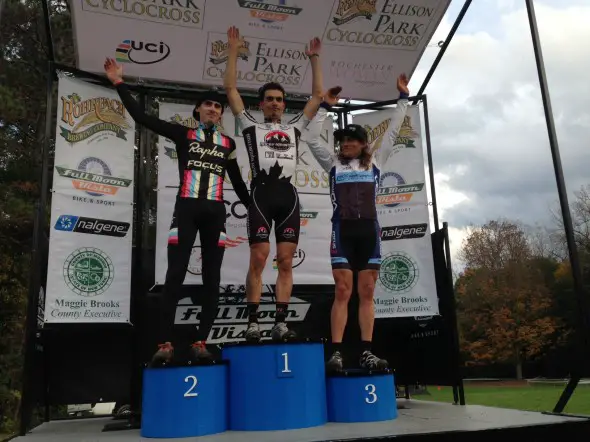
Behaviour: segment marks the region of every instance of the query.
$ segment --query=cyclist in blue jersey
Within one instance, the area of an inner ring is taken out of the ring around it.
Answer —
[[[298,147],[301,134],[317,111],[320,104],[323,90],[319,57],[321,42],[317,37],[311,41],[305,52],[310,61],[312,70],[312,96],[301,113],[286,123],[282,119],[285,108],[285,91],[281,84],[270,82],[259,88],[260,107],[264,116],[264,122],[258,122],[246,109],[237,88],[237,63],[238,53],[243,44],[238,29],[232,26],[228,31],[228,57],[224,82],[230,108],[241,126],[249,159],[252,176],[251,187],[251,202],[248,212],[248,234],[250,246],[250,260],[247,278],[248,326],[245,336],[246,341],[258,342],[261,338],[257,315],[261,295],[262,275],[270,250],[269,238],[273,222],[277,247],[276,317],[271,336],[273,340],[286,340],[295,338],[295,333],[287,328],[285,321],[293,284],[292,261],[299,240],[300,224],[299,199],[297,190],[293,184],[297,162]]]
[[[398,102],[380,148],[375,150],[368,142],[368,135],[363,126],[352,124],[334,132],[334,137],[340,148],[336,156],[320,139],[321,127],[329,109],[338,102],[340,88],[333,88],[326,94],[314,119],[320,124],[310,125],[308,144],[312,153],[319,163],[330,174],[330,191],[333,208],[330,254],[335,285],[335,296],[331,312],[331,332],[333,352],[327,363],[327,370],[341,370],[343,366],[341,344],[348,317],[348,303],[352,293],[353,272],[358,272],[359,313],[358,318],[361,331],[362,348],[359,362],[360,368],[373,369],[388,368],[388,362],[374,355],[371,350],[374,321],[374,291],[381,264],[381,235],[376,208],[376,196],[381,170],[392,153],[399,131],[407,111],[409,91],[407,85],[408,81],[405,75],[400,75],[397,81],[397,87],[400,93]]]
[[[223,184],[227,172],[236,193],[243,204],[248,207],[250,199],[247,187],[242,178],[237,160],[235,141],[221,132],[220,125],[223,109],[221,95],[211,91],[202,93],[193,111],[193,115],[199,126],[192,128],[162,120],[145,112],[133,98],[123,79],[123,69],[113,58],[107,58],[104,65],[106,75],[116,88],[126,109],[135,121],[160,135],[170,139],[175,143],[178,160],[179,187],[168,238],[168,265],[162,302],[159,311],[159,321],[154,325],[158,336],[159,348],[152,358],[152,365],[159,365],[170,361],[173,356],[174,348],[171,343],[177,300],[185,277],[196,236],[199,231],[202,256],[202,275],[204,291],[201,302],[202,308],[199,327],[193,345],[181,345],[188,350],[188,357],[195,362],[211,360],[212,354],[206,349],[206,340],[217,316],[220,278],[220,272],[226,246],[226,213]]]

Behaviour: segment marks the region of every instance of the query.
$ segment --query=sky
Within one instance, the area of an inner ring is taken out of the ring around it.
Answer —
[[[462,267],[457,255],[469,225],[480,225],[492,219],[505,218],[519,220],[530,225],[555,227],[550,210],[558,208],[558,195],[525,2],[520,0],[474,0],[427,88],[437,202],[440,222],[445,221],[449,224],[453,264],[457,270]],[[556,127],[559,149],[570,203],[581,186],[590,184],[590,56],[590,2],[586,0],[535,0],[535,7]],[[427,49],[410,82],[410,92],[417,92],[438,52],[437,47]],[[433,38],[432,44],[445,39],[463,4],[463,0],[454,0]]]

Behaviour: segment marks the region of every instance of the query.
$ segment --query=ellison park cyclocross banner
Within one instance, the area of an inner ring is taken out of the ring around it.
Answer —
[[[280,82],[288,93],[308,95],[311,91],[312,74],[309,61],[305,55],[305,45],[315,36],[322,40],[322,65],[325,77],[333,84],[341,85],[347,97],[360,100],[377,101],[397,96],[395,79],[401,72],[411,76],[452,0],[148,0],[70,0],[78,69],[102,74],[104,57],[112,57],[123,63],[126,75],[168,82],[221,86],[227,58],[226,30],[233,25],[239,28],[244,44],[238,60],[238,88],[255,90],[268,81]]]
[[[116,91],[62,76],[59,82],[54,171],[53,178],[47,284],[44,315],[45,323],[129,323],[132,237],[135,124],[122,104]]]
[[[382,264],[375,292],[375,318],[430,316],[438,314],[438,305],[432,248],[422,140],[421,133],[420,111],[418,106],[409,106],[408,111],[400,130],[394,151],[381,171],[380,186],[377,196],[377,211],[381,228],[382,248]],[[391,121],[391,108],[379,111],[353,116],[355,124],[360,124],[368,130],[370,143],[375,143],[379,146],[386,141],[382,137]]]
[[[315,160],[304,141],[307,132],[303,131],[295,183],[299,193],[301,217],[300,241],[294,257],[294,284],[314,285],[333,284],[329,253],[332,208],[329,196],[328,175]],[[156,253],[156,284],[164,285],[167,266],[167,240],[178,188],[178,167],[174,143],[160,136],[158,140],[158,179]],[[249,256],[246,210],[237,197],[227,176],[224,191],[227,216],[226,229],[226,250],[221,271],[221,285],[245,285]],[[250,173],[248,157],[240,128],[236,128],[236,121],[230,110],[226,108],[222,121],[223,131],[236,141],[238,161],[244,181],[250,188]],[[192,115],[193,105],[160,103],[159,118],[195,128],[196,123]],[[202,285],[200,238],[197,234],[184,285]],[[276,263],[276,245],[272,239],[270,254],[263,275],[263,284],[275,284],[277,276]],[[321,138],[329,145],[333,145],[332,119],[327,118]],[[252,115],[262,121],[261,113],[253,110]],[[285,120],[295,116],[286,114]],[[274,227],[270,237],[274,238]]]

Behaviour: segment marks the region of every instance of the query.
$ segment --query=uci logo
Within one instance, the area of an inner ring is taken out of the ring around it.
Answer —
[[[116,60],[119,62],[141,64],[154,64],[164,60],[169,56],[171,51],[169,46],[165,43],[161,41],[158,43],[138,41],[139,40],[125,40],[116,48]]]

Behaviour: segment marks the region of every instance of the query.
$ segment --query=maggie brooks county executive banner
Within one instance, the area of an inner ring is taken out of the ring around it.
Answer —
[[[54,323],[110,323],[129,322],[132,238],[135,125],[115,91],[86,83],[80,80],[62,77],[59,81],[55,157],[53,178],[48,266],[44,321]]]
[[[381,170],[380,186],[377,197],[377,211],[382,233],[382,263],[375,293],[375,318],[428,316],[438,314],[438,303],[432,249],[422,141],[419,106],[409,106],[400,130],[393,153]],[[379,111],[354,116],[354,123],[362,125],[369,131],[369,141],[379,147],[389,141],[382,138],[391,122],[392,109],[386,109]]]
[[[295,185],[299,191],[301,220],[300,241],[293,260],[295,284],[333,284],[331,272],[329,251],[332,207],[329,195],[328,175],[320,166],[312,155],[305,141],[306,131],[304,131],[300,145],[297,169],[295,175]],[[158,139],[158,181],[156,251],[156,284],[164,285],[167,268],[167,240],[179,182],[177,157],[174,143],[161,135]],[[221,284],[245,284],[249,259],[249,249],[247,231],[247,211],[237,197],[229,180],[226,175],[224,194],[227,215],[226,228],[226,248],[221,273]],[[249,161],[240,128],[230,111],[226,108],[222,121],[222,131],[235,140],[238,160],[244,181],[250,187]],[[161,103],[159,107],[159,118],[195,128],[197,123],[192,116],[194,106],[181,104]],[[197,234],[184,284],[202,284],[200,238]],[[263,284],[275,284],[277,276],[276,259],[276,245],[273,238],[267,265],[263,273]],[[325,123],[322,138],[325,143],[333,145],[332,121],[330,117]],[[262,113],[252,110],[251,115],[263,122]],[[285,114],[285,119],[292,119],[295,115]]]

